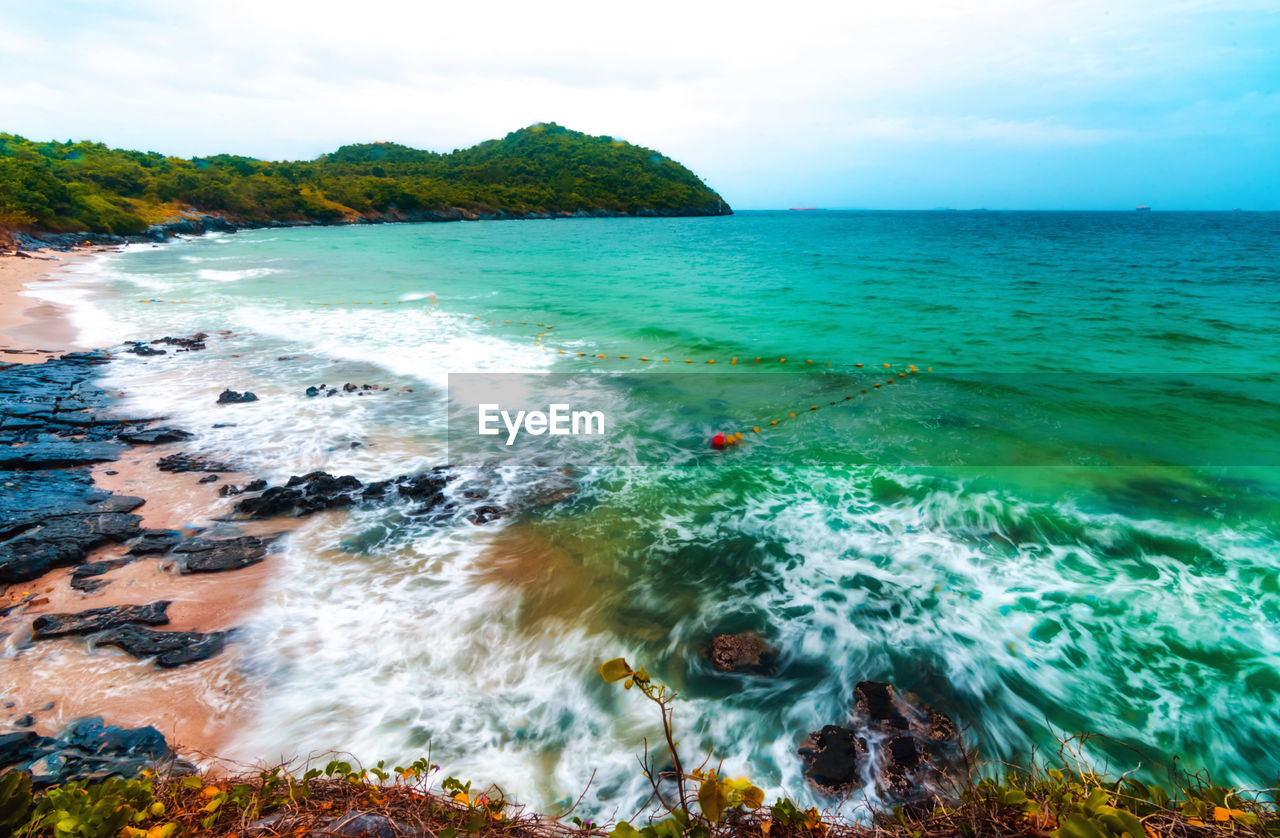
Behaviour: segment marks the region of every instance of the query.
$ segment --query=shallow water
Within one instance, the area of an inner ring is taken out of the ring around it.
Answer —
[[[87,344],[230,329],[204,352],[124,360],[109,369],[129,408],[199,432],[198,447],[276,482],[317,468],[376,480],[448,460],[446,391],[449,373],[630,373],[598,383],[626,429],[627,444],[578,469],[571,497],[485,526],[430,526],[387,509],[344,512],[305,524],[290,537],[268,604],[245,619],[255,639],[247,674],[262,708],[231,756],[265,758],[337,748],[367,759],[409,760],[429,749],[447,772],[498,784],[521,801],[553,807],[577,798],[595,771],[587,806],[624,815],[647,796],[633,757],[658,730],[642,700],[599,681],[598,662],[622,654],[678,688],[685,747],[709,750],[768,789],[807,798],[794,748],[807,732],[847,718],[857,680],[889,680],[956,717],[983,755],[1009,759],[1056,747],[1056,735],[1099,731],[1091,755],[1161,777],[1170,767],[1210,770],[1218,781],[1264,787],[1274,781],[1280,749],[1280,447],[1275,422],[1280,361],[1280,215],[1244,213],[829,213],[744,213],[727,218],[475,223],[257,231],[137,248],[95,263],[95,293],[71,285],[49,292],[72,304]],[[701,656],[712,635],[758,629],[781,651],[776,678],[716,676]],[[495,502],[539,479],[544,469],[517,466],[496,472]],[[390,387],[370,396],[307,399],[306,386],[352,382]],[[703,449],[712,431],[766,425],[726,455]],[[257,392],[258,404],[216,407],[223,387]],[[620,467],[619,451],[661,454],[662,465]],[[921,372],[875,391],[885,365]],[[728,378],[768,368],[765,383]]]

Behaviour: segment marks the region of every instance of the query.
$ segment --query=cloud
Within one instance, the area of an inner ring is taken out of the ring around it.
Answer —
[[[281,0],[178,5],[151,0],[99,4],[67,0],[12,9],[0,39],[2,129],[40,137],[82,137],[185,155],[227,151],[265,157],[311,157],[344,142],[386,139],[442,150],[465,146],[544,119],[653,146],[691,165],[728,194],[757,191],[744,178],[803,161],[813,172],[854,157],[873,160],[894,144],[935,152],[982,143],[1042,152],[1127,145],[1157,136],[1216,137],[1226,151],[1232,134],[1258,136],[1262,114],[1274,114],[1280,17],[1266,2],[947,0],[830,3],[805,0],[769,6],[679,2],[612,4],[593,2],[384,3],[373,6]]]

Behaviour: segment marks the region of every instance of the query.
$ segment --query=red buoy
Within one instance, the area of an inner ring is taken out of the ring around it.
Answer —
[[[727,442],[725,433],[721,432],[713,436],[710,443],[710,447],[715,450],[723,450],[726,446]]]

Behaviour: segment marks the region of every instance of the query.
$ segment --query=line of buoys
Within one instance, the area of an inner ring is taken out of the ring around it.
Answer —
[[[723,450],[727,447],[735,445],[745,437],[745,432],[718,432],[712,437],[710,448],[717,450]],[[897,376],[889,378],[882,382],[875,383],[872,391],[865,389],[860,389],[858,395],[866,395],[885,384],[891,384],[902,378],[919,373],[917,365],[909,364],[906,371],[899,372]],[[796,419],[800,415],[796,412],[788,412],[787,416],[782,419],[774,419],[769,421],[769,427],[775,427],[787,419]],[[827,406],[832,407],[854,400],[854,394],[847,394],[842,399],[829,401]],[[761,427],[757,425],[750,428],[751,432],[757,435],[761,433]],[[808,413],[817,412],[821,407],[816,404],[809,407]],[[892,365],[886,363],[883,367],[891,369]],[[932,372],[932,367],[927,367],[928,372]]]

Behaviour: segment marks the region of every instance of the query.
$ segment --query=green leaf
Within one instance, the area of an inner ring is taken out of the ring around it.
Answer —
[[[618,823],[610,834],[614,838],[640,838],[641,832],[632,827],[629,823],[623,821]]]
[[[1062,820],[1058,831],[1060,838],[1111,838],[1102,831],[1094,822],[1083,815],[1078,813],[1070,813]]]
[[[1005,792],[1002,797],[1002,804],[1009,806],[1020,806],[1028,802],[1028,797],[1021,791],[1016,789],[1012,789]]]
[[[607,682],[613,683],[627,678],[633,674],[632,669],[623,658],[617,658],[607,661],[601,665],[600,670],[602,678]]]

